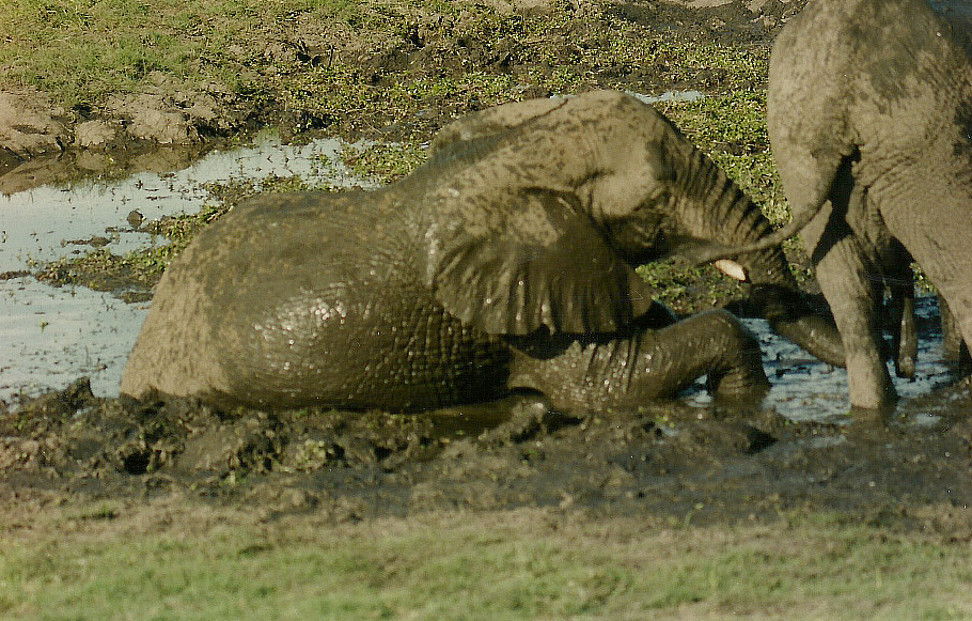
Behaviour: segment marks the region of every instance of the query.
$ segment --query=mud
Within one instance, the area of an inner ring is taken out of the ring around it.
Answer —
[[[339,522],[436,510],[480,511],[532,506],[602,515],[661,516],[678,524],[774,520],[790,511],[836,512],[848,519],[909,529],[933,529],[959,539],[972,534],[972,400],[968,380],[956,382],[940,369],[928,372],[933,385],[923,385],[886,416],[847,415],[837,373],[806,361],[769,355],[770,378],[795,388],[748,406],[711,403],[697,391],[678,401],[613,412],[557,412],[538,395],[520,394],[498,402],[425,413],[219,410],[192,400],[142,404],[121,398],[95,397],[86,378],[18,405],[0,403],[0,503],[5,515],[28,522],[32,511],[108,498],[132,507],[151,499],[171,497],[212,506],[242,508],[266,519],[309,513]],[[355,55],[378,89],[391,73],[405,71],[416,78],[462,66],[523,74],[554,69],[531,64],[531,44],[560,49],[567,64],[579,47],[603,44],[624,24],[732,45],[768,45],[783,20],[805,4],[800,0],[686,1],[674,2],[613,2],[596,15],[588,2],[574,2],[577,11],[598,17],[552,28],[546,41],[530,43],[462,29],[464,24],[418,23],[413,37],[377,44],[327,37],[305,24],[267,38],[267,53],[312,62],[324,54]],[[45,108],[40,94],[17,94],[30,114],[16,112],[22,138],[36,141],[13,148],[10,132],[0,134],[1,183],[16,183],[18,188],[65,173],[58,166],[121,148],[116,142],[187,142],[202,150],[213,137],[242,130],[258,116],[248,102],[183,91],[161,79],[151,97],[122,97],[101,117]],[[406,123],[376,112],[337,118],[289,117],[285,108],[269,112],[283,125],[324,128],[338,135],[422,139],[456,115],[476,109],[479,103],[446,93],[427,113]],[[728,87],[717,68],[673,82],[666,67],[596,66],[577,64],[575,70],[590,76],[588,87],[612,87],[650,94],[686,89],[713,93]],[[541,13],[549,3],[495,0],[498,10]],[[150,129],[153,118],[166,127],[163,134]]]
[[[0,466],[6,483],[0,487],[0,502],[7,505],[52,506],[79,500],[149,500],[170,495],[211,505],[245,508],[265,518],[309,512],[340,522],[436,510],[481,511],[529,506],[583,511],[594,514],[655,516],[687,523],[765,521],[793,511],[825,511],[904,528],[929,528],[927,506],[967,515],[972,496],[972,423],[967,383],[935,394],[934,405],[919,401],[887,420],[857,418],[852,424],[795,423],[765,408],[692,407],[683,403],[651,404],[636,410],[605,412],[556,412],[538,395],[515,395],[503,401],[419,414],[325,411],[220,411],[190,400],[151,404],[92,397],[88,383],[83,380],[0,418]]]

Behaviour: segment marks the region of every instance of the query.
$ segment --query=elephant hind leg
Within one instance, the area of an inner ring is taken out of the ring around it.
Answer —
[[[963,341],[967,352],[972,342],[972,255],[965,249],[972,238],[972,222],[968,208],[972,193],[958,192],[954,188],[961,188],[960,181],[946,175],[927,173],[914,183],[914,188],[897,196],[895,202],[882,205],[881,213],[890,231],[907,249],[937,290],[941,300],[947,300],[942,315],[946,356],[957,362],[961,361]]]
[[[674,397],[701,376],[707,376],[707,387],[719,397],[732,398],[764,394],[770,387],[762,366],[761,353],[757,339],[738,319],[726,311],[716,310],[705,312],[656,330],[644,328],[629,337],[609,340],[574,340],[553,355],[539,359],[514,346],[509,388],[529,388],[544,392],[555,406],[565,408],[591,408],[638,405],[656,399]]]
[[[712,338],[704,357],[704,371],[707,376],[706,385],[710,392],[719,397],[735,398],[766,394],[770,386],[762,366],[762,354],[758,340],[734,315],[724,311],[708,311],[672,326],[669,330],[677,328],[670,337],[679,342],[686,338],[680,333],[688,330],[689,334],[709,332]],[[694,321],[703,324],[699,326],[687,325]],[[705,349],[706,345],[702,343],[700,348]]]

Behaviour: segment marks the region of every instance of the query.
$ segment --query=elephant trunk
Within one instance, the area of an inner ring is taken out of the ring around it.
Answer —
[[[680,233],[689,239],[687,255],[706,253],[717,247],[737,247],[755,244],[772,235],[772,227],[758,206],[717,166],[701,151],[694,149],[688,154],[687,174],[681,179],[683,186],[678,193],[687,204],[675,208],[679,217]],[[814,310],[806,295],[801,292],[780,247],[777,245],[738,256],[736,261],[742,268],[746,280],[752,284],[752,302],[776,332],[827,363],[839,366],[844,366],[844,353],[841,338],[829,313],[822,315]]]

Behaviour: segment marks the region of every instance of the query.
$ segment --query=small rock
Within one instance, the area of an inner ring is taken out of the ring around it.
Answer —
[[[139,230],[140,227],[144,220],[143,214],[137,210],[131,210],[127,216],[127,221],[132,230]]]

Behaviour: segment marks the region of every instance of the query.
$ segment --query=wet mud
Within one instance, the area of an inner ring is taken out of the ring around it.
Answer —
[[[972,405],[967,382],[909,403],[889,418],[857,418],[842,423],[794,422],[767,408],[694,407],[682,402],[651,404],[632,410],[604,412],[557,412],[539,394],[514,395],[502,401],[413,414],[329,411],[221,411],[188,399],[152,404],[94,397],[83,380],[0,417],[0,502],[55,506],[76,500],[147,500],[171,495],[212,505],[246,508],[265,518],[310,512],[339,522],[436,510],[481,511],[529,506],[615,515],[653,516],[697,524],[772,520],[791,511],[825,511],[901,527],[927,528],[927,506],[966,512],[972,499]]]
[[[307,513],[337,522],[447,510],[484,511],[532,507],[606,515],[649,516],[682,524],[729,523],[773,520],[794,511],[826,512],[899,528],[953,528],[934,521],[958,513],[967,516],[972,494],[972,400],[969,381],[941,362],[941,335],[933,296],[919,299],[920,355],[915,381],[897,380],[903,399],[894,411],[879,414],[847,411],[845,372],[808,358],[799,348],[770,333],[764,320],[745,319],[759,337],[773,388],[759,403],[720,403],[706,395],[701,381],[677,400],[612,411],[558,411],[536,393],[513,394],[502,400],[416,413],[306,409],[292,411],[222,410],[189,398],[143,404],[126,398],[93,396],[89,379],[82,378],[63,389],[0,411],[0,501],[10,507],[58,506],[73,502],[122,501],[137,502],[174,497],[207,505],[254,511],[264,520]]]

